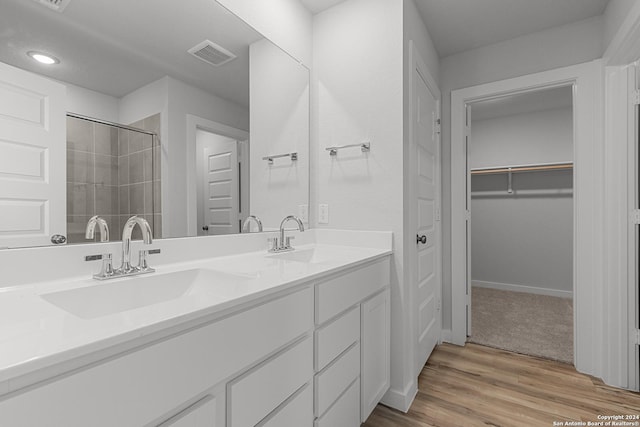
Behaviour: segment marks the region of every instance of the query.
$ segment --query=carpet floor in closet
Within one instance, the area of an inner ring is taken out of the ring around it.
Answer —
[[[468,341],[474,343],[519,353],[541,357],[566,363],[573,364],[573,299],[477,287],[472,287],[472,332]]]

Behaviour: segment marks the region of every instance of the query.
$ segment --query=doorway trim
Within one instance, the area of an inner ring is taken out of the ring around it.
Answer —
[[[456,90],[451,93],[451,166],[452,240],[451,244],[452,330],[452,343],[464,346],[466,340],[467,246],[466,239],[466,183],[467,177],[465,143],[466,105],[472,102],[500,97],[510,94],[529,92],[545,88],[573,85],[574,175],[573,293],[574,297],[574,364],[579,371],[601,377],[603,356],[602,341],[604,332],[602,299],[604,295],[604,266],[602,249],[604,244],[603,222],[604,180],[602,105],[603,66],[601,60],[590,62]]]
[[[187,180],[187,236],[197,236],[197,194],[196,187],[197,175],[195,166],[196,158],[196,135],[198,129],[207,131],[242,141],[249,140],[249,132],[220,123],[189,114],[186,115],[187,126],[186,162]]]

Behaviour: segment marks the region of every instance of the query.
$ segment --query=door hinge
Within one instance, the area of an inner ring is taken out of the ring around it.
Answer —
[[[635,225],[636,225],[640,224],[640,209],[636,209],[632,211],[631,212],[631,223]]]
[[[640,90],[635,90],[632,92],[631,99],[632,105],[640,105]]]
[[[438,298],[436,304],[436,310],[439,311],[441,310],[441,302],[440,298]]]
[[[440,208],[436,208],[435,211],[435,219],[436,221],[440,221],[440,219],[441,213]]]
[[[440,118],[436,118],[434,126],[436,134],[441,134],[441,120]]]
[[[640,330],[638,330],[636,329],[633,334],[632,340],[635,345],[640,345]]]
[[[471,218],[471,214],[470,210],[466,210],[465,213],[465,218],[468,222]]]

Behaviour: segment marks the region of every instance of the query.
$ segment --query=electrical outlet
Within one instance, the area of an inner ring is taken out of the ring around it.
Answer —
[[[329,222],[329,205],[327,204],[319,204],[318,215],[318,223],[323,224],[328,224]]]
[[[308,206],[307,204],[303,204],[298,206],[298,215],[301,220],[304,224],[309,222],[308,215]]]

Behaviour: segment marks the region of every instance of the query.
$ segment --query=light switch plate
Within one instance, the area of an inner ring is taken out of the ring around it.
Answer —
[[[298,215],[301,220],[304,224],[309,222],[308,216],[308,204],[303,204],[298,206]]]
[[[329,205],[327,204],[319,204],[318,215],[318,223],[323,224],[328,224],[329,222]]]

